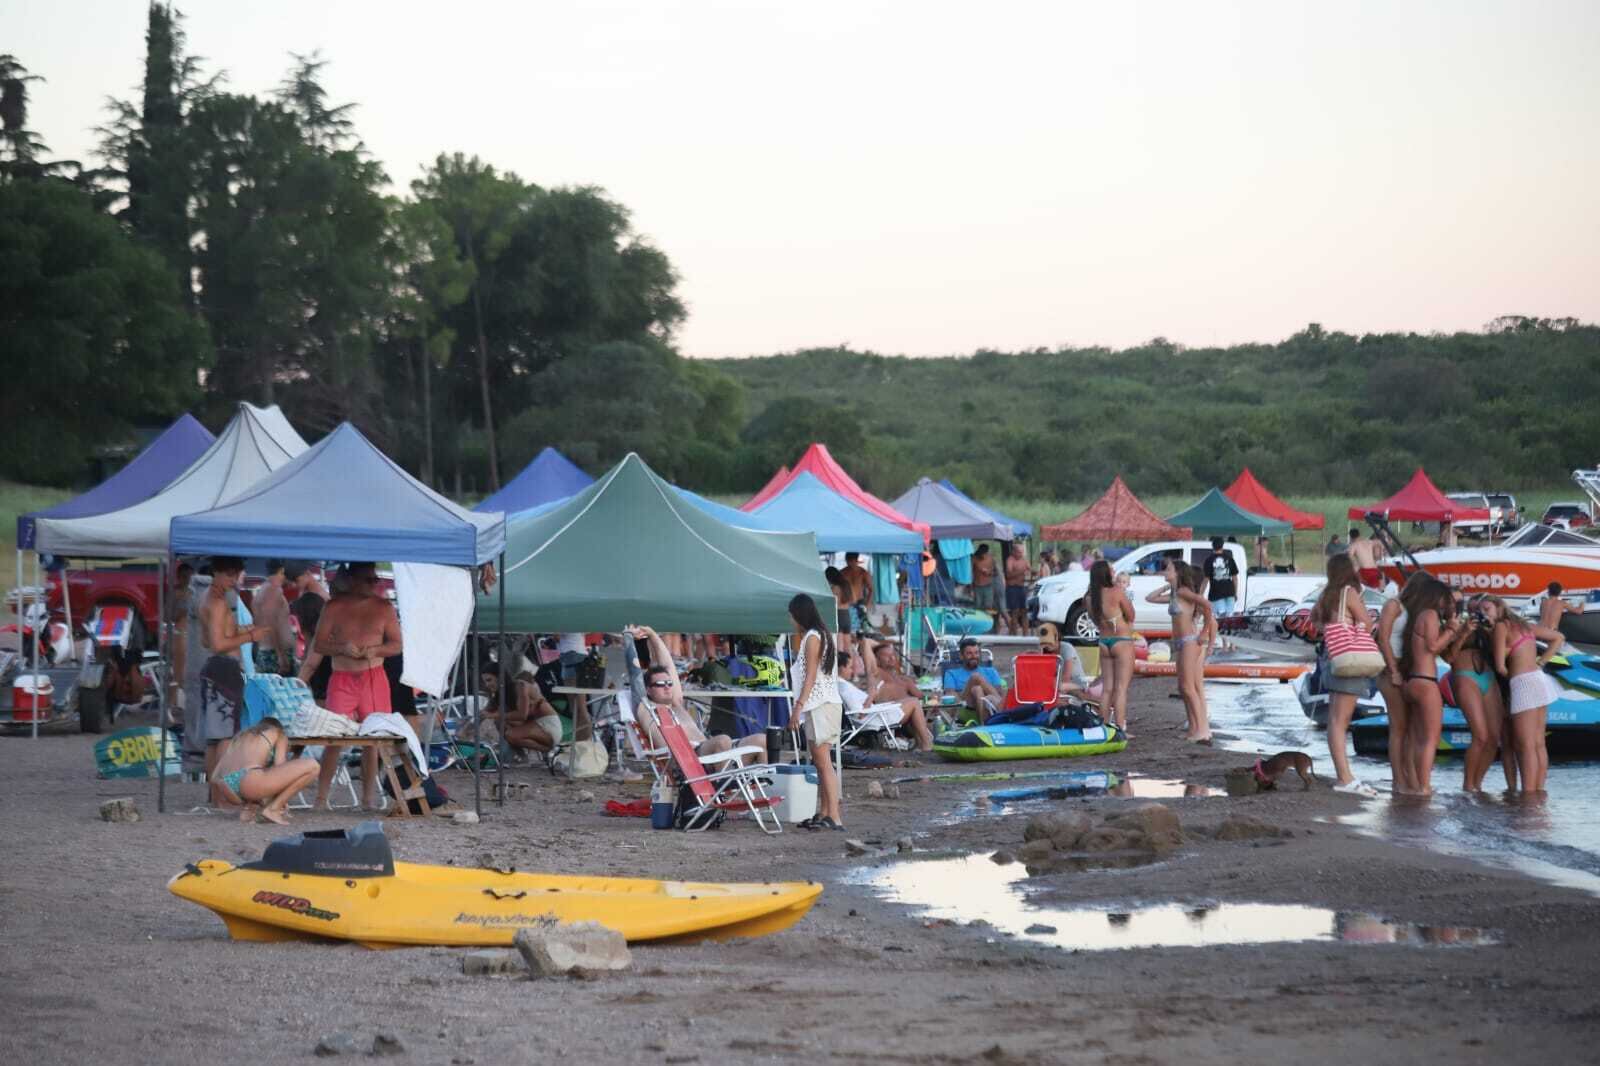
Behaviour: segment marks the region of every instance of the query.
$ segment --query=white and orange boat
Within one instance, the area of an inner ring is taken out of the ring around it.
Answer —
[[[1274,680],[1285,682],[1296,679],[1310,670],[1314,664],[1308,661],[1288,662],[1277,662],[1221,659],[1206,661],[1203,676],[1208,679],[1227,680]],[[1171,661],[1152,661],[1140,659],[1134,662],[1134,675],[1140,677],[1176,676],[1177,664]]]
[[[1551,582],[1559,583],[1565,592],[1581,593],[1600,588],[1600,543],[1574,532],[1541,525],[1529,525],[1501,544],[1472,547],[1442,548],[1415,553],[1414,562],[1454,588],[1517,598],[1542,596]],[[1384,575],[1398,584],[1403,582],[1411,567],[1391,558],[1381,565]]]

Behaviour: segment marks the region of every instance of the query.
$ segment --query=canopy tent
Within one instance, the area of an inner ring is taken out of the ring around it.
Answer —
[[[1292,523],[1250,513],[1237,505],[1214,486],[1199,501],[1167,519],[1175,526],[1188,526],[1198,535],[1275,536],[1287,534],[1293,531]]]
[[[760,493],[742,505],[741,510],[751,511],[773,496],[802,472],[812,474],[827,487],[853,503],[898,526],[918,532],[926,541],[932,534],[927,524],[907,517],[877,497],[863,490],[837,462],[822,443],[813,443],[788,473],[776,475]]]
[[[827,618],[834,602],[811,533],[773,533],[733,527],[700,510],[632,453],[595,483],[565,503],[530,516],[515,516],[507,526],[506,566],[500,583],[505,595],[505,628],[513,632],[618,632],[626,624],[645,624],[665,632],[769,633],[789,631],[788,603],[797,592],[811,595]],[[479,605],[489,607],[495,600],[483,595]]]
[[[235,416],[203,455],[163,490],[135,505],[98,515],[76,518],[39,518],[34,540],[38,550],[64,556],[98,558],[126,558],[166,554],[169,545],[169,524],[174,517],[204,511],[236,496],[305,451],[308,445],[289,424],[278,407],[259,408],[242,402]]]
[[[1026,538],[1033,536],[1033,526],[1029,523],[1012,518],[996,510],[985,505],[962,492],[948,479],[940,479],[938,484],[962,499],[973,504],[1002,524],[1009,525],[1013,531],[1014,538]]]
[[[898,511],[915,521],[927,524],[933,537],[940,539],[968,538],[1010,541],[1014,535],[1011,524],[998,520],[979,506],[939,484],[925,477],[890,504]]]
[[[822,551],[846,551],[876,553],[920,552],[924,542],[918,534],[880,518],[830,489],[810,473],[802,472],[777,493],[755,509],[749,516],[780,525],[784,529],[814,529],[817,548]]]
[[[1325,515],[1302,511],[1291,507],[1265,487],[1247,466],[1224,492],[1227,497],[1247,512],[1291,523],[1293,530],[1319,530],[1325,528],[1326,520]]]
[[[798,532],[810,528],[808,523],[795,524],[755,513],[747,513],[709,499],[677,486],[672,487],[684,499],[707,514],[738,528],[770,532]]]
[[[34,547],[35,519],[66,519],[97,515],[127,507],[147,499],[159,492],[194,463],[217,438],[189,414],[184,413],[121,469],[90,490],[53,507],[17,517],[17,545],[20,550]]]
[[[1419,467],[1405,486],[1392,496],[1366,507],[1351,507],[1348,511],[1348,518],[1360,519],[1371,513],[1378,513],[1393,521],[1435,522],[1488,521],[1491,512],[1484,508],[1473,508],[1443,495],[1427,476],[1423,468]]]
[[[567,498],[593,483],[594,479],[555,448],[545,446],[529,464],[501,489],[475,506],[473,510],[481,512],[502,512],[508,514],[525,510],[550,502]]]
[[[369,560],[472,566],[492,560],[505,546],[504,514],[469,511],[434,492],[381,453],[351,423],[343,423],[324,439],[241,494],[206,512],[178,517],[171,520],[171,551],[176,554],[211,554],[352,561]]]
[[[1088,542],[1118,540],[1149,541],[1171,539],[1187,539],[1192,536],[1191,528],[1174,526],[1156,515],[1134,495],[1118,475],[1105,493],[1079,515],[1063,523],[1041,527],[1040,539],[1051,541],[1081,541]]]

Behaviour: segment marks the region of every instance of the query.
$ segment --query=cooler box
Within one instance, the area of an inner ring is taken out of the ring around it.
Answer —
[[[793,823],[812,817],[817,813],[818,793],[817,777],[814,767],[795,764],[785,764],[772,767],[774,776],[767,792],[778,802],[772,808],[780,821]]]
[[[22,674],[14,680],[12,694],[13,721],[45,720],[50,717],[49,712],[53,705],[53,682],[47,674]]]

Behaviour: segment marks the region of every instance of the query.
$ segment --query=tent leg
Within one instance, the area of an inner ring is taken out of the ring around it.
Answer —
[[[507,650],[505,628],[505,605],[504,552],[498,559],[499,590],[497,635],[498,639],[499,718],[500,748],[497,758],[498,803],[502,808],[505,803],[505,774],[506,754],[510,751],[507,744],[505,723],[508,698],[508,683]]]
[[[482,709],[479,700],[479,679],[477,667],[478,637],[478,626],[477,609],[474,605],[470,633],[470,643],[465,658],[469,676],[466,680],[466,688],[473,707],[474,730],[472,768],[474,780],[474,813],[481,817],[481,760],[482,742],[481,737]]]
[[[37,679],[39,668],[40,644],[44,634],[48,629],[49,623],[47,607],[47,597],[41,583],[41,565],[39,552],[35,549],[34,570],[34,586],[38,588],[44,619],[42,624],[36,624],[34,628],[33,663],[32,674]],[[38,739],[38,709],[36,705],[32,715],[31,738]]]
[[[166,660],[167,607],[165,603],[168,579],[167,560],[163,555],[158,567],[158,614],[157,637],[158,663],[158,700],[157,704],[160,732],[156,772],[158,779],[158,813],[164,813],[166,752],[169,734],[166,698],[169,685],[169,670]]]
[[[72,614],[70,599],[70,589],[68,569],[64,564],[61,572],[63,593],[63,602],[67,634],[73,663],[78,663],[77,655],[76,642],[73,631]]]

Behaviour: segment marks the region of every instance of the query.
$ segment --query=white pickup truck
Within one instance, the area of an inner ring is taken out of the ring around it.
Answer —
[[[1132,575],[1129,591],[1136,613],[1134,628],[1139,631],[1167,631],[1171,626],[1166,605],[1146,602],[1147,595],[1166,583],[1161,574],[1168,557],[1179,557],[1199,567],[1212,552],[1209,541],[1190,540],[1153,543],[1134,549],[1113,564],[1113,571]],[[1098,636],[1098,628],[1088,614],[1086,600],[1089,583],[1088,571],[1068,571],[1041,579],[1032,588],[1030,605],[1038,620],[1061,624],[1068,635],[1091,639]],[[1239,566],[1237,597],[1241,612],[1269,604],[1295,605],[1326,582],[1323,575],[1247,573],[1247,561],[1242,545],[1230,542],[1223,545]]]

